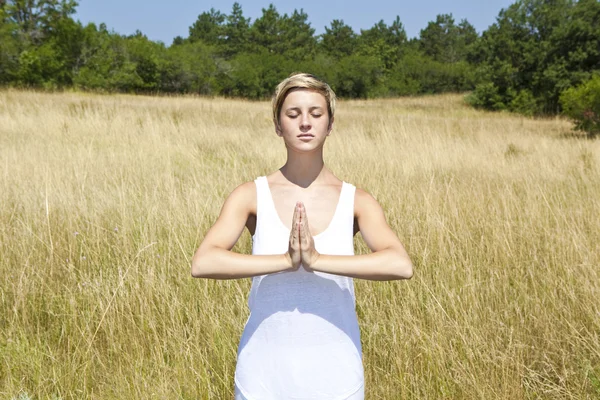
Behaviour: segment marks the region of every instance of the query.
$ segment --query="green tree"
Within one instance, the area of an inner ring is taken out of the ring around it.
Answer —
[[[565,114],[574,120],[576,125],[576,129],[584,131],[591,137],[600,135],[600,73],[588,81],[577,87],[570,88],[563,92],[560,99]]]
[[[263,8],[261,16],[255,20],[250,29],[250,40],[252,44],[251,51],[259,51],[263,49],[270,53],[280,53],[281,29],[281,16],[273,4],[270,4],[268,8]]]
[[[180,36],[176,36],[173,40],[172,45],[175,46],[184,44],[186,41],[187,40]]]
[[[74,83],[78,88],[126,92],[145,92],[156,91],[160,86],[161,64],[166,52],[163,43],[151,41],[138,30],[134,35],[124,36],[115,33],[109,32],[103,23],[98,29],[91,23],[84,30],[82,36],[84,43],[80,56],[82,64],[74,78]]]
[[[264,49],[261,49],[256,52],[238,54],[231,62],[231,69],[226,75],[226,79],[222,79],[221,83],[223,94],[228,96],[243,97],[254,99],[266,98],[272,95],[274,89],[281,80],[288,76],[293,67],[293,62],[288,58],[280,54],[271,53]]]
[[[267,9],[262,9],[262,15],[254,21],[250,30],[251,51],[255,52],[264,50],[268,53],[274,54],[285,55],[296,61],[305,60],[314,57],[316,46],[316,39],[314,36],[314,30],[310,25],[307,14],[303,10],[297,11],[296,9],[290,17],[286,14],[280,15],[272,3]]]
[[[381,85],[383,81],[384,66],[379,58],[371,56],[355,54],[340,59],[335,70],[335,74],[331,79],[330,83],[335,92],[341,97],[354,98],[368,98],[377,97],[383,89]]]
[[[202,41],[203,43],[213,45],[219,43],[223,40],[225,15],[211,7],[210,11],[201,13],[195,22],[189,29],[189,35],[188,40],[191,42]]]
[[[474,89],[476,80],[476,76],[471,65],[464,61],[460,61],[452,63],[446,63],[437,61],[426,55],[417,48],[407,49],[401,61],[391,70],[386,78],[387,79],[386,86],[389,90],[388,95],[392,96],[422,94],[429,94],[451,92],[461,92]]]
[[[19,26],[13,21],[9,20],[5,8],[5,3],[0,9],[0,85],[5,85],[10,83],[15,80],[17,71],[19,66],[18,62],[20,45],[18,39],[18,34]]]
[[[4,2],[2,6],[2,33],[11,32],[6,43],[2,45],[3,61],[0,61],[9,72],[12,80],[19,85],[51,87],[72,85],[73,70],[77,68],[77,56],[81,49],[80,33],[82,28],[80,24],[73,21],[70,16],[75,12],[76,2],[71,0],[10,0]]]
[[[358,53],[365,56],[378,58],[386,71],[392,69],[401,57],[403,49],[406,44],[407,38],[405,30],[400,20],[398,15],[392,24],[388,27],[382,19],[368,30],[361,30],[361,34],[358,40]]]
[[[224,41],[223,47],[224,49],[223,53],[227,58],[247,50],[248,46],[250,25],[250,18],[245,18],[240,4],[236,2],[233,5],[232,12],[226,18],[226,22],[223,27]]]
[[[328,54],[337,59],[350,55],[355,51],[357,43],[357,36],[351,27],[347,25],[341,20],[334,19],[331,23],[330,27],[325,27],[325,33],[321,35],[320,48]]]
[[[314,57],[316,49],[317,41],[314,35],[315,30],[310,25],[308,21],[308,15],[301,9],[300,11],[294,10],[291,16],[284,15],[282,22],[282,43],[285,46],[281,49],[281,53],[286,55],[297,61],[310,59]]]
[[[49,77],[45,80],[54,82],[57,86],[71,86],[73,83],[73,76],[82,65],[80,55],[82,51],[84,44],[82,36],[83,28],[80,22],[76,21],[69,17],[64,17],[56,21],[54,29],[46,42],[52,48],[58,67],[55,71],[49,72]]]
[[[474,47],[470,57],[472,61],[480,63],[479,74],[486,83],[470,98],[474,104],[494,104],[494,108],[505,108],[510,110],[532,114],[553,114],[560,111],[559,99],[561,92],[589,78],[594,71],[600,68],[599,41],[600,31],[598,25],[600,13],[600,2],[593,0],[519,0],[506,9],[501,11],[495,24],[485,31]],[[480,96],[491,96],[489,100]]]
[[[74,83],[76,87],[84,89],[115,91],[131,91],[142,85],[142,80],[135,72],[135,65],[129,59],[126,48],[125,37],[108,31],[106,25],[101,23],[99,27],[89,23],[83,30],[83,38],[84,44],[80,56],[82,64],[74,78]]]
[[[36,44],[40,44],[57,29],[61,22],[75,13],[78,3],[73,0],[7,0],[3,6],[8,20],[14,22],[19,26],[19,30],[23,40],[29,43]]]
[[[165,49],[163,43],[150,41],[147,36],[138,31],[135,34],[130,36],[124,41],[128,62],[134,65],[132,73],[139,77],[137,84],[130,86],[128,90],[140,92],[156,91],[160,84],[160,62],[164,57]]]
[[[566,89],[577,85],[590,79],[594,71],[600,71],[600,2],[596,0],[579,0],[571,8],[569,13],[565,15],[558,26],[552,32],[549,39],[550,45],[544,59],[546,65],[540,83],[540,90],[542,94],[553,98]]]
[[[219,59],[216,53],[214,46],[207,45],[200,41],[191,43],[189,42],[176,46],[170,46],[160,61],[159,69],[160,79],[159,88],[161,91],[178,93],[195,93],[203,95],[216,95],[219,89],[217,81],[219,73]]]
[[[476,41],[478,36],[474,27],[466,20],[462,20],[459,25],[455,25],[455,20],[451,14],[442,14],[437,16],[435,22],[429,22],[427,27],[420,32],[420,42],[421,50],[427,55],[437,61],[447,63],[453,63],[466,60],[470,46]]]

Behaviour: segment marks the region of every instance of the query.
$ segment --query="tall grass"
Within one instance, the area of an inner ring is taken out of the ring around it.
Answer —
[[[217,281],[191,279],[190,258],[219,212],[224,198],[239,184],[276,170],[286,161],[283,145],[273,131],[268,103],[184,97],[164,98],[2,91],[0,103],[0,397],[11,399],[166,399],[231,399],[237,346],[246,318],[249,280]],[[413,280],[378,283],[356,280],[357,311],[361,328],[368,399],[590,399],[600,397],[600,143],[569,134],[571,125],[563,120],[536,120],[505,114],[489,114],[465,108],[459,95],[424,98],[341,102],[325,152],[326,163],[338,177],[372,193],[383,206],[388,221],[407,248],[416,266]],[[233,251],[250,252],[251,240],[246,231]],[[357,234],[356,253],[369,251]]]

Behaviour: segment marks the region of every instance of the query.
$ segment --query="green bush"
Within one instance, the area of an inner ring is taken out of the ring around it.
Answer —
[[[475,91],[466,97],[467,103],[476,108],[479,108],[491,110],[502,110],[506,109],[506,105],[503,102],[503,98],[500,94],[498,88],[492,82],[478,84]]]
[[[576,87],[570,88],[563,92],[560,98],[560,101],[563,108],[563,113],[575,121],[576,129],[585,131],[591,138],[600,134],[600,73],[585,83]]]
[[[384,70],[381,60],[376,57],[354,54],[340,59],[335,70],[335,76],[330,84],[337,95],[343,98],[373,98],[380,94],[382,90],[381,86]]]
[[[533,94],[530,90],[524,89],[519,92],[512,100],[510,103],[510,110],[527,116],[533,116],[539,112],[538,102]]]

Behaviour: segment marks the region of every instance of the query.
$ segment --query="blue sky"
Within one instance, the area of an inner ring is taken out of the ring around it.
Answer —
[[[409,37],[416,37],[423,28],[439,14],[452,13],[457,23],[465,17],[480,33],[493,23],[500,10],[515,2],[515,0],[442,0],[392,1],[370,0],[364,1],[320,0],[307,0],[300,2],[259,0],[239,0],[245,16],[253,21],[262,14],[262,9],[273,3],[281,14],[292,13],[294,9],[303,8],[317,34],[324,33],[324,26],[329,26],[332,19],[341,19],[358,33],[362,29],[369,28],[382,19],[389,25],[399,15]],[[188,29],[202,12],[207,11],[212,7],[226,14],[230,12],[234,1],[172,0],[168,1],[148,0],[80,0],[75,18],[85,24],[89,22],[106,23],[107,27],[121,34],[133,34],[137,28],[152,40],[162,41],[169,46],[175,36],[187,37]]]

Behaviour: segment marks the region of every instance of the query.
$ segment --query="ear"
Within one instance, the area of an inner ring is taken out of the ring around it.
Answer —
[[[279,125],[275,119],[272,121],[274,122],[275,130],[276,134],[280,137],[282,136],[282,133],[280,125]]]
[[[329,122],[328,130],[327,135],[328,136],[330,135],[333,128],[334,118],[335,117],[331,117],[330,121]]]

